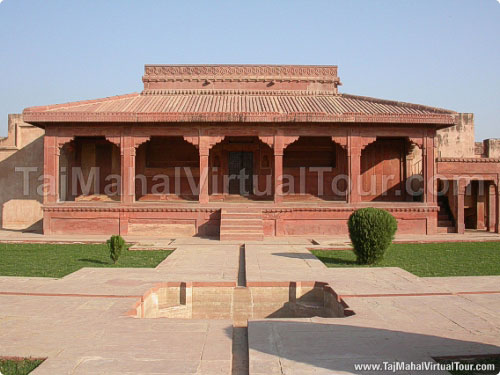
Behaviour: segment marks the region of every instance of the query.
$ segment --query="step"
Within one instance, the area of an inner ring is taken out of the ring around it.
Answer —
[[[252,225],[248,226],[242,225],[232,225],[222,224],[220,228],[221,231],[229,230],[233,230],[237,229],[255,231],[262,231],[263,229],[263,225]]]
[[[456,228],[454,227],[437,227],[437,232],[438,234],[449,233],[456,233]]]
[[[225,225],[225,224],[233,226],[237,225],[240,226],[262,226],[263,221],[261,220],[263,219],[234,219],[222,218],[221,221],[221,226]]]
[[[263,240],[263,230],[262,209],[243,207],[236,207],[224,208],[221,210],[220,233],[220,240],[234,240],[243,241],[248,240],[255,241],[259,241]]]
[[[221,233],[225,231],[245,231],[262,232],[263,230],[263,226],[234,226],[222,225],[220,228]]]
[[[246,220],[251,219],[261,219],[262,215],[261,213],[224,213],[220,216],[223,218],[232,219],[242,219]]]
[[[226,229],[221,229],[221,233],[224,234],[242,233],[249,234],[253,234],[258,235],[262,234],[262,227],[259,231],[259,229],[254,229],[236,228],[224,228]]]
[[[262,211],[263,210],[259,208],[249,207],[227,207],[221,209],[221,213],[225,214],[226,213],[259,213],[259,215]]]
[[[262,233],[256,234],[258,233],[252,234],[254,233],[231,232],[233,233],[221,233],[220,238],[220,240],[224,241],[228,240],[243,241],[262,241],[264,237]]]

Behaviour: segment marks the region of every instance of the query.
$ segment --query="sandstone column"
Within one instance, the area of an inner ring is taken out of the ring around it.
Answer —
[[[464,180],[456,180],[455,183],[455,191],[457,202],[457,214],[456,219],[457,223],[457,233],[461,234],[465,234],[465,192],[467,184]]]
[[[57,136],[49,134],[44,136],[44,204],[50,204],[57,203],[59,198],[59,160],[60,150],[57,141]]]
[[[275,135],[273,153],[274,151],[274,203],[278,204],[283,202],[283,198],[283,165],[284,143],[284,138],[282,134]]]
[[[348,192],[348,203],[353,204],[357,203],[361,201],[360,191],[361,177],[361,154],[362,150],[361,145],[361,138],[359,135],[351,134],[349,137],[347,150],[348,160],[349,187]]]
[[[435,183],[434,174],[435,176],[435,157],[434,136],[427,135],[423,140],[422,156],[423,160],[424,193],[424,202],[434,206],[437,202]]]
[[[486,188],[485,181],[480,180],[478,183],[477,197],[476,212],[477,222],[476,229],[481,230],[486,229],[485,221],[486,201]]]
[[[209,202],[208,176],[209,174],[209,157],[208,152],[203,155],[200,148],[200,164],[199,197],[199,202],[204,204]]]
[[[498,185],[497,183],[496,202],[496,233],[500,233],[500,182]]]
[[[496,211],[497,201],[496,197],[497,189],[495,184],[490,182],[488,190],[488,231],[492,232],[496,232]]]
[[[132,204],[135,200],[135,159],[136,151],[134,137],[127,135],[124,136],[122,136],[120,145],[121,151],[121,202],[127,204]]]
[[[199,139],[199,203],[204,204],[209,203],[209,187],[208,183],[209,175],[209,156],[210,144],[208,136],[200,136]]]

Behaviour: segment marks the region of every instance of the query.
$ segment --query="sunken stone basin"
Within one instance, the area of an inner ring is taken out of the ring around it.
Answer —
[[[169,282],[159,284],[148,291],[134,306],[127,315],[139,318],[211,319],[232,319],[236,324],[245,322],[250,319],[277,318],[306,318],[313,317],[336,318],[345,316],[345,306],[328,284],[319,282],[249,282],[246,287],[239,287],[233,282]]]

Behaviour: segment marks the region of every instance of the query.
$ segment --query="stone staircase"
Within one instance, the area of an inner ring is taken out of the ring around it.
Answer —
[[[262,210],[253,208],[243,207],[236,207],[234,208],[222,208],[221,213],[220,240],[260,241],[262,241],[264,236],[263,229]]]
[[[437,233],[455,233],[456,229],[453,216],[450,209],[449,204],[447,197],[439,197],[438,202],[439,207],[438,220],[438,224]]]

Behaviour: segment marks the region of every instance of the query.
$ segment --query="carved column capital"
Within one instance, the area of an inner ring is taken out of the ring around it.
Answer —
[[[466,191],[466,189],[470,182],[470,180],[466,178],[461,178],[457,180],[455,180],[455,185],[457,189],[457,194],[464,195]]]
[[[204,155],[208,156],[211,148],[224,140],[225,136],[218,136],[200,135],[199,138],[198,144],[199,152],[200,156]]]
[[[121,137],[119,136],[106,136],[105,139],[110,142],[119,147],[121,146]]]
[[[420,148],[422,151],[424,148],[424,139],[421,137],[408,137],[409,141],[413,144]]]
[[[348,141],[347,136],[332,136],[331,138],[333,142],[337,144],[343,148],[345,150],[347,150],[348,146]]]
[[[193,145],[198,149],[199,147],[199,136],[183,136],[183,139],[187,142]]]
[[[283,150],[284,150],[290,145],[298,140],[299,140],[300,137],[298,136],[283,136]]]
[[[274,146],[274,137],[272,136],[258,136],[259,140],[263,143],[267,144],[270,148],[273,148]]]
[[[74,137],[72,136],[57,136],[56,143],[56,147],[59,151],[65,144],[69,143],[74,140]]]
[[[141,145],[146,142],[150,140],[150,136],[133,136],[132,139],[132,147],[136,149]]]
[[[374,136],[361,136],[360,139],[360,148],[361,152],[363,150],[369,145],[375,142],[376,141],[376,137]]]

